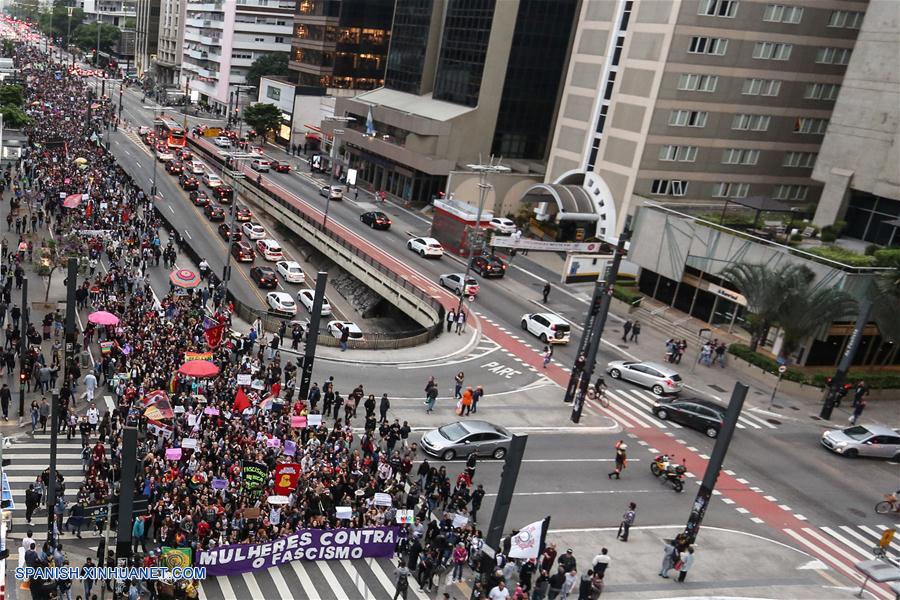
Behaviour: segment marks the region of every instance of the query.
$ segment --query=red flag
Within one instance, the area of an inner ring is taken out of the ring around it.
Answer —
[[[244,392],[242,388],[239,388],[235,396],[232,409],[236,412],[240,413],[250,406],[250,402],[248,398]]]
[[[275,467],[274,485],[275,491],[280,495],[287,495],[295,489],[297,485],[301,471],[301,466],[296,463],[280,463]]]
[[[271,396],[274,398],[278,398],[280,394],[281,389],[281,385],[280,382],[276,382],[272,385],[271,390]]]
[[[209,348],[214,348],[218,346],[222,339],[224,330],[224,325],[220,324],[205,330],[204,334]]]

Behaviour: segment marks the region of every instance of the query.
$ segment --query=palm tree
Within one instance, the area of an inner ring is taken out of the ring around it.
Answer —
[[[786,300],[794,289],[809,287],[815,275],[806,267],[790,263],[773,268],[763,264],[741,263],[732,263],[721,272],[721,276],[735,286],[747,300],[747,308],[750,314],[748,321],[751,338],[750,350],[756,351],[760,342],[766,338],[771,327],[781,322],[780,318],[785,309]]]
[[[783,332],[783,342],[780,355],[784,357],[792,355],[799,347],[800,343],[823,325],[855,315],[858,307],[857,301],[845,291],[834,288],[824,287],[813,288],[809,282],[807,285],[796,287],[785,299],[778,322]]]

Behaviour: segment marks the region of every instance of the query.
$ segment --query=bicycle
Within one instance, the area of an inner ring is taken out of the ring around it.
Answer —
[[[900,512],[900,503],[898,503],[898,498],[896,494],[886,494],[883,501],[879,502],[875,505],[874,509],[877,514],[887,514],[893,512]]]
[[[591,401],[595,401],[599,403],[603,408],[609,408],[610,404],[609,398],[606,395],[605,388],[601,388],[600,392],[598,393],[594,386],[590,385],[587,392],[587,399]]]

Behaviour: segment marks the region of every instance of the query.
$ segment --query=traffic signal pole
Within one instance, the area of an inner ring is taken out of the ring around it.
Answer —
[[[834,408],[839,398],[838,394],[844,383],[863,336],[863,331],[869,320],[873,306],[872,301],[863,300],[859,302],[859,313],[851,337],[843,354],[837,370],[826,392],[820,412],[820,419],[830,420]]]
[[[322,306],[324,302],[328,273],[319,271],[317,277],[312,308],[310,312],[309,327],[307,332],[298,397],[302,401],[306,401],[309,391],[317,345],[321,315]]]
[[[29,318],[29,311],[27,307],[28,295],[28,279],[24,278],[22,285],[22,290],[20,334],[19,362],[20,368],[19,381],[20,379],[19,400],[19,414],[20,426],[24,420],[25,412],[25,384],[27,373],[25,370],[25,363],[27,352],[27,325]]]

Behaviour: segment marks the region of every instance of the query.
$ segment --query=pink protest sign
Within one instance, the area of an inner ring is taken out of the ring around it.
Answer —
[[[307,425],[307,416],[297,416],[295,415],[291,417],[291,426],[295,428],[305,428]]]
[[[174,460],[176,461],[181,459],[182,455],[182,448],[167,448],[166,451],[166,460]]]

